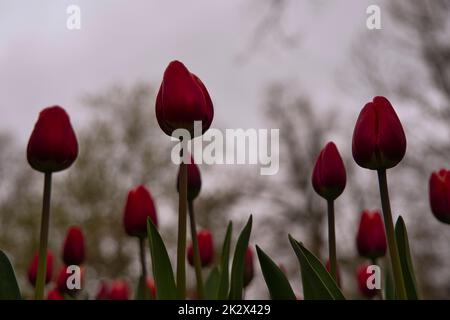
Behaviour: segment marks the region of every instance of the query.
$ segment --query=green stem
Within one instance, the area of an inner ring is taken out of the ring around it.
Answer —
[[[397,298],[403,300],[407,298],[401,266],[395,234],[394,228],[389,197],[386,173],[386,169],[378,169],[378,175],[380,194],[382,207],[389,250],[395,284]]]
[[[337,277],[337,262],[336,251],[335,228],[334,205],[334,200],[329,200],[327,201],[328,207],[328,230],[329,252],[330,273],[335,281],[338,282]]]
[[[178,232],[177,257],[177,299],[184,300],[186,296],[186,274],[185,270],[186,240],[186,226],[187,214],[186,210],[187,200],[187,166],[183,161],[180,165],[180,175],[179,198],[179,209]]]
[[[147,276],[146,264],[145,251],[145,238],[141,237],[139,239],[140,263],[141,263],[141,273],[142,277],[146,282]]]
[[[46,172],[44,179],[43,205],[42,210],[41,225],[40,236],[39,255],[37,277],[35,291],[35,300],[44,300],[44,293],[46,278],[46,273],[47,265],[46,267],[47,257],[47,248],[49,227],[50,211],[51,188],[52,172]]]
[[[193,201],[188,201],[188,209],[190,220],[190,226],[194,257],[194,264],[196,276],[197,292],[198,299],[203,299],[204,295],[203,281],[202,276],[202,269],[200,255],[196,228],[195,215],[193,205]]]

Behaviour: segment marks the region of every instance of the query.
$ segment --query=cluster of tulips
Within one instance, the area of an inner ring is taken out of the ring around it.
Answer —
[[[252,226],[252,215],[239,235],[233,251],[232,246],[233,222],[228,223],[219,258],[215,259],[216,253],[212,233],[208,230],[197,231],[194,202],[201,190],[201,175],[193,158],[181,147],[181,158],[176,185],[178,192],[178,229],[176,267],[175,274],[158,227],[157,212],[150,192],[143,184],[129,191],[123,215],[123,223],[126,234],[137,239],[141,269],[134,295],[135,299],[243,299],[245,287],[251,282],[254,272],[253,266],[254,252],[249,243]],[[363,211],[356,239],[358,253],[368,260],[356,271],[360,292],[368,298],[391,299],[418,299],[418,294],[405,223],[400,215],[394,226],[388,190],[387,170],[396,166],[404,157],[406,150],[406,138],[400,121],[390,102],[385,97],[376,97],[361,110],[354,129],[352,147],[353,158],[360,167],[376,171],[378,175],[382,214],[378,211]],[[53,253],[46,251],[49,232],[50,204],[52,174],[70,167],[78,156],[78,143],[67,113],[59,105],[45,109],[41,112],[28,143],[27,158],[31,167],[45,174],[39,250],[31,264],[28,277],[35,290],[35,299],[44,299],[45,285],[52,281]],[[300,264],[304,299],[345,299],[341,289],[335,236],[335,202],[346,187],[346,170],[336,145],[330,141],[319,154],[312,175],[312,188],[327,202],[328,222],[328,261],[325,265],[300,242],[289,235],[289,241]],[[173,61],[167,66],[156,100],[156,118],[163,132],[171,137],[177,129],[188,130],[194,138],[194,121],[202,121],[202,135],[211,125],[214,113],[213,104],[205,85],[179,61]],[[80,227],[72,227],[68,232],[63,248],[63,265],[53,289],[47,293],[48,299],[76,299],[81,288],[69,288],[69,266],[82,266],[85,262],[84,237]],[[257,245],[255,249],[271,299],[297,299],[282,267],[274,261]],[[429,183],[431,211],[440,221],[450,224],[450,172],[443,169],[432,174]],[[22,298],[13,271],[6,254],[0,253],[0,270],[5,281],[0,284],[0,295],[4,298]],[[111,283],[101,282],[96,299],[129,299],[132,295],[130,285],[122,279]],[[379,289],[368,286],[369,264],[376,265],[388,250],[390,266],[385,268],[386,279],[384,295]],[[192,266],[195,273],[196,287],[193,293],[186,293],[186,261]],[[149,247],[153,277],[148,276],[146,263],[147,243]],[[187,246],[187,222],[189,218],[192,243]],[[208,266],[210,270],[204,279]]]

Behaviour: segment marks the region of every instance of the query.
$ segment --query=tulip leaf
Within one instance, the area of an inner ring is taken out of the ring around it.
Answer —
[[[151,300],[151,297],[150,290],[147,286],[146,279],[142,277],[142,274],[139,278],[138,283],[136,290],[135,296],[135,300]]]
[[[270,293],[271,299],[276,300],[296,300],[296,297],[293,291],[285,274],[284,273],[263,250],[256,246],[257,253],[260,264],[265,281]]]
[[[400,259],[402,271],[405,283],[405,287],[408,300],[418,300],[419,296],[416,283],[416,279],[412,262],[409,244],[406,226],[402,217],[400,215],[395,226],[395,231],[397,243]]]
[[[17,281],[15,275],[13,268],[8,258],[4,252],[0,249],[0,300],[17,300],[21,299],[21,295]]]
[[[389,268],[386,268],[385,275],[385,285],[384,294],[385,300],[395,300],[395,288],[392,274]]]
[[[246,225],[239,236],[237,242],[235,249],[232,266],[231,273],[231,280],[229,298],[231,300],[241,300],[244,284],[244,268],[246,251],[248,246],[252,227],[252,217],[251,215]]]
[[[220,267],[220,279],[217,296],[218,300],[223,300],[227,298],[229,287],[229,262],[230,248],[232,232],[232,222],[230,221],[228,225],[227,229],[222,248]]]
[[[209,300],[216,300],[218,295],[218,291],[221,277],[218,267],[216,265],[211,271],[206,281],[205,286],[205,298]]]
[[[303,286],[305,300],[344,300],[345,298],[330,274],[319,260],[317,257],[316,257],[301,244],[289,235],[290,242],[299,261],[301,270],[301,275]]]
[[[156,288],[156,295],[157,299],[168,300],[177,299],[176,290],[176,286],[170,259],[163,241],[157,229],[150,218],[147,222],[148,237],[150,250],[152,261],[152,267],[154,275],[154,279]]]

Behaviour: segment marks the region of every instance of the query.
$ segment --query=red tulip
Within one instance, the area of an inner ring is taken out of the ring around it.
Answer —
[[[187,197],[188,201],[192,201],[198,196],[201,189],[201,176],[200,171],[198,167],[195,163],[191,155],[191,159],[189,164],[187,164]],[[177,184],[177,191],[179,191],[179,173],[178,171]]]
[[[214,112],[212,101],[206,88],[200,79],[189,71],[180,61],[172,61],[165,70],[162,82],[156,100],[156,116],[161,129],[170,137],[175,129],[185,129],[189,131],[192,137],[194,137],[194,121],[202,121],[202,133],[206,132],[212,123]]]
[[[357,249],[360,255],[369,259],[373,259],[384,256],[386,252],[387,247],[387,243],[384,225],[381,215],[379,211],[375,211],[371,212],[367,210],[362,212],[359,228],[356,239]]]
[[[78,146],[76,137],[67,114],[64,109],[58,106],[54,106],[46,108],[40,112],[38,121],[36,123],[28,143],[27,152],[27,158],[29,163],[35,170],[43,172],[57,172],[68,168],[76,160],[78,153]]]
[[[201,264],[202,267],[208,266],[212,261],[214,257],[214,247],[212,235],[208,230],[202,230],[197,233],[197,238],[199,249]],[[191,266],[194,266],[193,247],[192,243],[188,248],[187,257],[188,257],[188,261]]]
[[[146,283],[148,288],[150,292],[151,298],[154,299],[156,298],[156,287],[153,279],[149,278],[150,279],[147,279]]]
[[[149,217],[156,226],[157,224],[157,218],[156,211],[153,200],[150,193],[147,188],[141,185],[129,191],[124,213],[124,224],[125,230],[129,236],[144,237],[147,235],[147,218]]]
[[[85,259],[85,254],[84,237],[81,228],[76,226],[72,226],[69,230],[66,237],[63,248],[63,260],[66,265],[79,265],[83,263]]]
[[[28,270],[28,279],[31,285],[34,286],[36,285],[38,267],[39,253],[37,252],[33,258]],[[50,282],[52,278],[53,272],[53,265],[54,257],[52,252],[48,250],[46,260],[46,273],[45,282],[46,284]]]
[[[450,224],[450,171],[448,170],[442,169],[438,172],[433,172],[430,178],[429,183],[429,193],[430,205],[433,213],[436,218],[440,221],[445,223]]]
[[[59,292],[57,288],[55,288],[49,292],[47,296],[47,300],[64,300],[64,296]]]
[[[118,280],[113,283],[110,291],[109,298],[111,300],[128,300],[129,298],[129,293],[130,289],[129,288],[128,283],[122,280]]]
[[[107,282],[105,281],[101,281],[96,296],[95,300],[108,300],[110,295],[110,288]]]
[[[67,282],[69,277],[70,277],[75,274],[74,273],[73,271],[66,269],[68,268],[67,266],[63,266],[60,270],[56,281],[57,283],[57,287],[59,292],[63,293],[74,294],[78,293],[81,289],[81,283],[83,282],[84,278],[84,269],[81,269],[80,274],[80,287],[78,290],[77,288],[69,289]]]
[[[367,285],[367,281],[368,279],[372,274],[373,273],[367,271],[369,266],[367,264],[363,264],[358,268],[357,273],[358,286],[361,293],[363,295],[368,298],[372,298],[377,295],[378,291],[377,289],[369,289]]]
[[[346,183],[346,172],[344,164],[337,148],[333,142],[329,142],[321,152],[318,157],[313,171],[312,182],[314,189],[319,195],[328,200],[334,200],[344,191]]]
[[[372,102],[367,103],[362,110],[358,118],[354,129],[352,147],[353,156],[358,165],[365,168],[372,169],[387,169],[396,166],[403,158],[405,154],[407,144],[405,134],[401,123],[395,111],[389,101],[384,97],[379,96],[374,98]]]
[[[341,281],[340,270],[338,266],[337,265],[336,275],[337,279],[337,283],[340,288],[341,286]],[[330,262],[331,261],[327,260],[326,265],[326,269],[331,275],[331,269]]]
[[[244,262],[244,287],[248,286],[252,280],[254,276],[253,255],[253,251],[251,247],[249,246],[246,251]]]

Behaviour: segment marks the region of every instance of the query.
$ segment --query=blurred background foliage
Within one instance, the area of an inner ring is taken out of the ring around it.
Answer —
[[[307,93],[292,85],[287,80],[275,82],[260,90],[265,98],[261,104],[270,128],[280,128],[280,174],[273,177],[262,177],[249,169],[201,165],[204,187],[195,205],[200,227],[213,229],[216,248],[221,244],[227,221],[232,218],[235,223],[235,235],[251,212],[255,215],[255,224],[250,243],[257,243],[273,258],[284,266],[296,291],[300,292],[299,268],[287,240],[287,232],[302,241],[325,262],[327,253],[325,205],[311,188],[310,177],[315,158],[324,144],[331,139],[346,146],[340,150],[347,168],[348,184],[343,196],[337,200],[337,245],[343,288],[351,297],[358,297],[355,279],[356,267],[362,260],[356,256],[355,239],[361,210],[379,208],[378,191],[374,174],[357,166],[351,156],[350,142],[356,115],[342,115],[340,101],[326,110],[314,104]],[[375,95],[386,95],[405,117],[401,119],[406,130],[408,141],[407,155],[401,165],[388,172],[394,213],[403,215],[411,238],[410,242],[420,288],[425,298],[448,298],[450,294],[450,234],[448,227],[434,220],[428,205],[428,178],[432,171],[449,166],[450,152],[450,42],[450,2],[443,0],[430,1],[397,1],[386,4],[387,13],[395,20],[397,33],[387,32],[373,36],[364,31],[356,41],[345,72],[355,73],[357,81],[344,78],[336,81],[347,93],[357,92],[370,98]],[[137,240],[127,237],[122,226],[122,214],[128,189],[141,183],[149,187],[157,205],[161,231],[173,259],[175,253],[177,204],[175,182],[178,168],[170,162],[170,151],[173,144],[160,130],[154,116],[155,88],[145,82],[130,86],[117,86],[100,93],[91,93],[83,98],[90,120],[77,132],[80,148],[79,158],[71,169],[55,175],[51,217],[50,247],[57,257],[61,256],[62,241],[69,226],[79,224],[85,230],[88,257],[86,291],[93,295],[101,279],[126,278],[134,284],[139,274]],[[40,217],[43,176],[33,171],[26,162],[25,145],[20,145],[7,133],[1,133],[0,141],[0,245],[11,257],[24,291],[30,294],[32,290],[26,280],[26,270],[37,247]],[[293,0],[271,0],[273,5],[270,12],[255,29],[253,44],[263,42],[266,35],[279,32],[284,15],[292,4]],[[257,262],[256,275],[246,294],[251,298],[268,298]],[[301,36],[285,37],[279,34],[279,44],[288,53],[292,45],[301,45]],[[193,288],[193,270],[188,268],[190,287]],[[213,127],[233,127],[214,122]],[[252,46],[245,58],[252,59]]]

